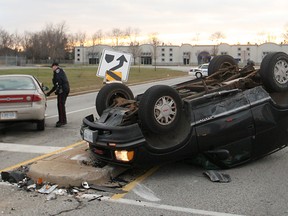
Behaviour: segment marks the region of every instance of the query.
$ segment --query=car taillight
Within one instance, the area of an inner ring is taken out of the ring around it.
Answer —
[[[41,95],[33,94],[29,95],[31,94],[27,95],[1,95],[0,98],[0,103],[13,103],[30,102],[37,102],[42,100],[43,99],[39,96]]]
[[[33,95],[33,97],[32,101],[35,102],[41,101],[43,99],[39,96],[41,95]]]

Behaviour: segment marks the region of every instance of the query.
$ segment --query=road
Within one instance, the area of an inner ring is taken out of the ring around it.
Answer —
[[[288,215],[288,181],[288,172],[288,161],[287,148],[257,161],[232,169],[220,171],[230,175],[232,181],[228,183],[213,183],[207,177],[203,175],[204,169],[187,162],[181,162],[163,165],[150,170],[147,175],[134,181],[128,193],[121,197],[108,193],[92,192],[83,199],[70,195],[58,196],[56,200],[47,201],[47,196],[34,192],[27,192],[5,183],[0,183],[0,214],[5,215],[112,215],[134,215],[138,214],[145,215],[212,215],[216,216],[229,215],[246,215],[267,216]],[[42,132],[37,132],[34,127],[29,124],[17,124],[7,128],[0,128],[0,170],[78,142],[81,140],[79,132],[82,118],[91,113],[96,114],[94,103],[95,103],[96,92],[83,95],[69,97],[67,101],[68,124],[61,128],[55,128],[57,117],[56,103],[54,99],[48,101],[46,130]],[[135,94],[143,93],[149,86],[157,84],[150,83],[130,87]],[[188,79],[185,77],[159,83],[173,84]],[[99,195],[104,197],[95,199]]]

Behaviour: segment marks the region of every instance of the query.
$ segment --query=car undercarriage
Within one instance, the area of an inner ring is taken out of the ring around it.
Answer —
[[[134,97],[130,89],[122,83],[116,83],[106,84],[99,92],[96,99],[96,109],[100,117],[96,118],[92,115],[87,116],[83,121],[80,131],[82,138],[88,142],[91,150],[97,159],[104,162],[126,166],[145,166],[169,161],[195,158],[200,154],[219,167],[228,168],[259,158],[272,153],[286,146],[288,141],[288,101],[287,97],[288,83],[288,55],[281,52],[269,53],[263,60],[259,69],[255,69],[254,65],[249,64],[239,69],[237,64],[233,58],[227,55],[214,57],[209,65],[207,77],[187,81],[173,86],[159,85],[152,86],[143,93]]]

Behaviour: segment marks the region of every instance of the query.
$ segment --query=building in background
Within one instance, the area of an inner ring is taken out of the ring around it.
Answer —
[[[214,55],[230,55],[241,64],[245,65],[248,60],[254,61],[256,65],[261,63],[264,56],[271,52],[283,52],[288,53],[288,44],[265,43],[260,45],[255,44],[239,45],[229,45],[224,43],[219,45],[198,45],[182,44],[181,46],[169,45],[160,45],[156,47],[150,44],[146,44],[133,46],[120,46],[114,47],[106,45],[99,45],[88,47],[83,46],[75,47],[75,64],[99,64],[100,62],[102,51],[105,49],[123,52],[131,53],[133,58],[132,65],[150,65],[169,66],[192,65],[198,65],[203,63],[207,63],[212,59]]]

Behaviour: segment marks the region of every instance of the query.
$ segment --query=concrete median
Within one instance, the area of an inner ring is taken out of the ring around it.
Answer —
[[[40,160],[32,164],[29,169],[27,176],[32,179],[36,182],[40,179],[44,182],[48,182],[53,184],[57,184],[59,187],[80,186],[83,181],[89,182],[90,184],[101,185],[105,184],[107,182],[112,178],[114,178],[122,173],[128,169],[116,166],[106,165],[102,168],[93,166],[93,158],[89,149],[86,144],[82,144],[78,146],[63,152],[61,152]]]

